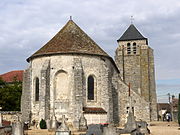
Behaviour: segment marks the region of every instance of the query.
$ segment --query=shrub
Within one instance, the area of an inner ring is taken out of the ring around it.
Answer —
[[[41,119],[40,124],[40,128],[42,129],[46,129],[47,128],[46,123],[47,122],[43,119]]]

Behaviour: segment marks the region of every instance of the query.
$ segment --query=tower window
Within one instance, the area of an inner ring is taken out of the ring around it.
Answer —
[[[127,54],[131,54],[131,47],[130,43],[127,43]]]
[[[39,101],[39,78],[36,78],[35,81],[35,101]]]
[[[87,90],[88,88],[88,94],[87,92],[88,96],[87,94],[88,100],[94,100],[94,78],[91,74],[88,78],[88,83],[87,81],[88,86]]]
[[[136,54],[137,53],[137,49],[135,41],[133,44],[133,54]]]

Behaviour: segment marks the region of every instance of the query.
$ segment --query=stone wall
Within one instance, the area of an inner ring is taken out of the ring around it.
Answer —
[[[83,82],[83,70],[82,63],[80,58],[75,58],[73,59],[74,71],[73,69],[74,73],[74,81],[73,79],[74,83],[73,100],[73,123],[75,128],[78,129],[79,125],[79,119],[80,119],[83,108],[83,84],[82,86]]]
[[[152,122],[154,119],[156,122],[157,118],[157,97],[156,90],[155,75],[155,68],[154,61],[153,48],[152,50],[149,46],[149,65],[150,69],[149,69],[150,85],[150,94],[151,110],[151,118]]]
[[[120,70],[120,75],[125,82],[127,83],[131,83],[131,86],[134,91],[135,89],[135,92],[140,94],[142,93],[141,89],[142,85],[141,70],[141,51],[141,47],[142,45],[146,45],[146,40],[132,40],[130,41],[122,41],[118,43],[119,45],[119,46],[116,51],[115,61],[119,70]],[[127,43],[130,43],[132,47],[132,44],[135,42],[137,46],[136,50],[136,54],[133,53],[133,50],[131,46],[131,54],[127,54]]]
[[[50,96],[50,83],[49,85],[50,79],[50,64],[49,60],[46,60],[44,63],[40,72],[41,74],[40,79],[41,89],[39,93],[40,97],[39,95],[39,117],[43,119],[50,119],[50,102],[49,104]]]
[[[9,121],[12,123],[12,122],[17,121],[18,121],[18,116],[20,119],[22,115],[21,114],[19,111],[0,111],[0,112],[2,116],[2,120]]]
[[[121,79],[120,77],[119,80],[119,109],[120,125],[124,125],[126,121],[127,116],[130,105],[130,101],[131,101],[135,116],[137,121],[141,121],[140,120],[149,122],[150,120],[150,119],[149,102],[146,101],[133,90],[131,89],[130,91],[131,95],[129,98],[129,89],[128,85],[125,84]],[[131,100],[130,99],[131,97]]]
[[[32,93],[31,88],[31,68],[29,68],[25,70],[23,74],[23,87],[21,99],[21,107],[22,117],[22,121],[25,122],[29,121],[31,116],[31,91]]]
[[[114,76],[119,73],[110,60],[110,59],[102,56],[86,55],[72,55],[57,55],[46,57],[41,57],[33,59],[31,63],[32,70],[31,75],[32,80],[31,81],[31,104],[32,120],[40,121],[42,118],[47,119],[51,118],[54,113],[58,121],[61,121],[62,115],[65,115],[68,120],[67,122],[73,124],[77,128],[77,123],[82,113],[83,107],[100,107],[107,111],[107,119],[109,123],[113,123],[118,118],[118,107],[114,106],[114,102],[118,103],[118,98],[113,98],[117,93],[117,81]],[[57,73],[61,71],[67,74],[67,85],[69,92],[68,98],[64,98],[58,99],[56,97],[56,88],[57,86],[56,81]],[[94,76],[95,84],[95,100],[87,100],[87,80],[90,75]],[[35,101],[35,81],[34,81],[37,76],[40,80],[40,96],[39,101]]]
[[[149,103],[148,107],[149,105],[150,119],[153,120],[157,120],[157,116],[156,97],[155,78],[154,65],[154,59],[153,50],[147,45],[147,41],[145,40],[133,40],[129,41],[121,41],[119,42],[119,46],[116,51],[115,61],[120,71],[121,78],[124,82],[128,84],[130,83],[133,90],[142,97]],[[136,43],[136,54],[134,54],[132,48],[131,49],[131,54],[127,54],[127,44],[130,43],[132,47],[133,43]]]

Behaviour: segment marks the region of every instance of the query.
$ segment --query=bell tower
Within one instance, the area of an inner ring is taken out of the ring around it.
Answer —
[[[118,68],[119,68],[122,79],[126,84],[131,84],[131,88],[138,94],[144,98],[148,103],[149,101],[150,109],[150,119],[153,120],[157,120],[157,99],[156,94],[155,79],[154,64],[154,60],[153,49],[150,48],[148,44],[148,39],[143,36],[137,29],[133,24],[131,24],[121,37],[117,40],[118,44],[118,47],[116,51],[115,60],[116,63]]]

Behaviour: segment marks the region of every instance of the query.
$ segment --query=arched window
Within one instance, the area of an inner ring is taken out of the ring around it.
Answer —
[[[91,74],[88,78],[88,83],[87,81],[88,86],[87,90],[88,88],[88,94],[87,92],[88,96],[87,94],[88,100],[94,100],[94,78]]]
[[[136,54],[136,48],[137,50],[136,44],[134,41],[133,46],[133,53]]]
[[[39,78],[36,78],[35,81],[35,101],[39,101]]]
[[[131,54],[131,47],[130,43],[127,43],[127,54]]]

